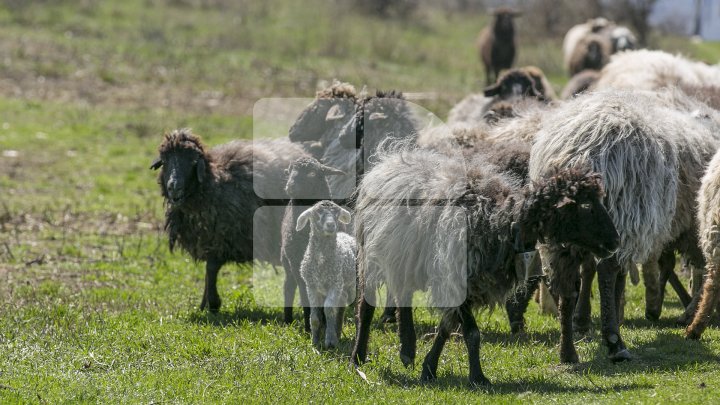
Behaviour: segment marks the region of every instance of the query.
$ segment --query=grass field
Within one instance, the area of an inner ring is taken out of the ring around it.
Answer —
[[[103,403],[308,402],[621,402],[625,403],[712,402],[720,396],[720,334],[715,323],[699,342],[686,342],[672,320],[682,312],[676,296],[670,293],[659,325],[644,320],[643,286],[630,286],[623,335],[635,360],[615,366],[607,361],[598,330],[577,342],[582,363],[576,366],[558,365],[559,326],[554,318],[539,315],[534,303],[528,311],[528,334],[511,337],[503,309],[481,312],[476,315],[483,335],[482,366],[494,385],[488,392],[468,387],[465,347],[459,339],[448,343],[435,384],[419,385],[419,367],[405,370],[399,360],[395,326],[372,328],[370,362],[361,368],[366,378],[347,364],[354,327],[348,315],[338,351],[316,352],[299,325],[281,325],[281,309],[255,305],[250,266],[225,266],[219,284],[224,309],[217,315],[198,311],[204,268],[182,253],[170,254],[162,229],[163,207],[154,173],[148,170],[163,131],[189,125],[211,145],[252,136],[252,107],[262,97],[312,97],[319,82],[337,78],[373,88],[395,88],[428,95],[418,102],[441,117],[465,94],[480,89],[483,76],[472,45],[486,17],[424,8],[408,21],[389,21],[360,15],[338,2],[273,0],[266,2],[219,0],[40,1],[4,0],[0,2],[0,403],[99,402]],[[546,70],[558,91],[566,79],[560,65],[559,39],[524,39],[519,63],[533,63]],[[681,38],[657,38],[662,47],[713,62],[720,58],[719,44],[691,44]],[[419,337],[433,331],[437,317],[423,308],[415,311]],[[423,338],[418,347],[419,363],[431,344]],[[594,299],[594,325],[600,324]]]

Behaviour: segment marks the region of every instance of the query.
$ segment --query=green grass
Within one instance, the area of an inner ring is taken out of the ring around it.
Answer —
[[[720,332],[713,326],[700,342],[687,342],[672,321],[682,311],[672,292],[658,326],[643,320],[643,287],[628,286],[627,320],[621,331],[636,360],[615,366],[606,360],[598,330],[578,342],[581,365],[559,366],[557,320],[539,314],[534,303],[528,311],[528,334],[511,337],[503,310],[482,311],[476,316],[483,334],[482,366],[495,387],[485,392],[468,387],[465,347],[459,339],[451,341],[441,359],[438,382],[419,385],[419,368],[404,369],[399,360],[395,326],[373,327],[369,363],[361,368],[367,380],[347,364],[354,327],[348,313],[339,350],[317,353],[299,325],[281,325],[281,309],[256,305],[251,265],[224,267],[219,286],[224,308],[216,316],[198,311],[204,268],[181,252],[169,253],[162,228],[163,208],[154,174],[149,168],[163,131],[189,125],[211,145],[253,136],[252,107],[260,97],[312,97],[318,83],[337,78],[373,88],[395,88],[429,95],[418,102],[441,117],[466,93],[480,89],[483,76],[472,43],[487,18],[477,14],[460,14],[422,7],[412,20],[392,21],[359,15],[339,3],[338,8],[318,1],[140,0],[104,2],[90,0],[27,2],[4,0],[0,12],[0,403],[127,402],[137,403],[274,402],[650,402],[710,402],[720,395]],[[559,91],[566,78],[559,64],[559,39],[524,37],[519,61],[543,67]],[[719,44],[690,44],[682,38],[659,38],[661,46],[713,62],[720,54]],[[433,330],[437,317],[430,311],[415,310],[419,337]],[[419,340],[418,365],[431,345],[427,339]],[[270,125],[255,129],[269,135],[283,128]],[[282,279],[265,267],[268,280]],[[600,324],[594,299],[594,325]]]

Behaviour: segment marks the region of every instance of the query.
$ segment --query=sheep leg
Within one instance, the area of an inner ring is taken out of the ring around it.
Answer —
[[[661,310],[659,272],[658,258],[652,257],[642,265],[642,270],[643,282],[645,286],[645,295],[646,303],[645,318],[651,321],[657,321],[660,316]]]
[[[303,314],[304,326],[305,332],[310,332],[311,330],[310,320],[311,314],[310,300],[308,294],[306,283],[300,276],[296,281],[298,285],[301,306],[303,307]]]
[[[686,331],[686,338],[695,340],[699,339],[707,326],[718,302],[718,290],[720,290],[720,276],[717,267],[712,264],[708,263],[708,268],[701,299],[698,310],[691,324]]]
[[[400,350],[400,359],[405,367],[413,366],[416,355],[416,339],[413,320],[412,307],[398,307],[398,331],[401,343]]]
[[[576,297],[561,295],[559,301],[559,308],[561,328],[561,334],[560,359],[562,363],[579,363],[579,357],[576,350],[573,338],[573,315],[575,307]]]
[[[472,385],[489,386],[490,382],[483,373],[481,368],[479,355],[481,335],[469,305],[464,305],[460,307],[460,322],[462,327],[464,340],[468,351],[469,371],[469,380]]]
[[[297,286],[297,282],[294,275],[287,271],[285,272],[284,291],[284,324],[291,324],[293,321],[293,302],[295,297],[295,293]]]
[[[511,329],[511,333],[515,334],[524,331],[525,329],[524,313],[526,312],[528,305],[541,280],[541,277],[532,277],[525,281],[505,303]]]
[[[573,316],[572,323],[574,331],[581,334],[585,334],[590,330],[591,324],[591,304],[592,284],[596,274],[596,266],[594,257],[587,255],[581,266],[580,276],[581,275],[580,287],[575,310]]]
[[[365,287],[361,285],[360,293],[358,298],[356,314],[356,337],[354,347],[351,356],[351,360],[356,366],[366,361],[367,357],[367,351],[370,333],[370,325],[375,311],[375,307],[369,303],[369,299],[374,302],[374,292],[365,291]]]
[[[339,341],[338,332],[338,324],[342,324],[338,316],[339,310],[341,307],[341,296],[335,291],[331,291],[326,298],[323,306],[326,323],[325,338],[325,347],[329,349],[337,346]]]
[[[629,360],[631,357],[622,340],[619,332],[617,307],[624,288],[625,278],[625,273],[621,271],[620,266],[614,256],[600,261],[597,266],[597,270],[600,294],[601,310],[601,329],[604,340],[609,349],[609,357],[614,362]]]
[[[310,324],[312,340],[312,344],[317,347],[321,346],[320,345],[320,341],[322,324],[322,318],[323,304],[324,300],[314,292],[308,291],[308,295],[310,300],[311,309],[310,318]]]
[[[458,322],[456,311],[451,310],[444,313],[439,325],[438,330],[431,349],[426,356],[423,362],[421,377],[421,381],[426,381],[424,382],[435,380],[437,376],[437,369],[440,355],[443,349],[445,343],[449,337],[452,331],[456,326]]]
[[[204,310],[207,306],[210,312],[218,312],[221,305],[221,301],[217,289],[217,276],[220,269],[224,263],[221,261],[214,259],[209,259],[206,263],[205,288],[203,294],[203,298],[199,309]]]
[[[660,276],[659,282],[660,284],[660,297],[659,301],[661,310],[664,301],[665,291],[668,281],[678,296],[684,308],[687,307],[692,299],[678,278],[674,270],[675,264],[676,263],[674,250],[670,249],[665,249],[662,253],[659,260]]]
[[[380,319],[381,323],[392,323],[396,322],[396,313],[397,309],[395,305],[394,306],[395,301],[388,289],[386,297],[386,305],[382,315]]]

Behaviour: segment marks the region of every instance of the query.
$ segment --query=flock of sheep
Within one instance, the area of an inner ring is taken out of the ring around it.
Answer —
[[[480,334],[472,310],[501,303],[506,308],[513,333],[524,329],[523,313],[538,286],[544,286],[545,303],[556,304],[561,326],[560,361],[579,362],[572,334],[590,329],[590,288],[596,274],[599,282],[602,336],[612,362],[632,359],[621,335],[626,277],[638,284],[641,266],[646,292],[646,318],[658,320],[667,282],[676,290],[687,309],[681,318],[688,338],[699,339],[718,303],[720,254],[720,94],[720,68],[659,51],[637,50],[631,31],[600,18],[570,29],[564,44],[568,71],[574,75],[559,101],[541,70],[535,67],[511,68],[516,54],[512,10],[498,10],[494,23],[480,35],[480,50],[487,72],[498,77],[480,94],[468,96],[451,110],[446,125],[425,128],[399,91],[358,94],[352,85],[336,82],[320,92],[292,126],[288,138],[263,141],[235,141],[209,149],[188,128],[166,134],[152,169],[160,169],[159,184],[166,203],[166,227],[171,249],[177,245],[207,265],[201,308],[217,311],[222,304],[216,286],[219,269],[228,262],[264,261],[285,268],[284,321],[292,323],[294,294],[299,291],[306,330],[311,333],[314,346],[337,347],[346,306],[356,301],[356,335],[350,361],[358,365],[367,359],[370,329],[381,285],[388,290],[382,321],[398,322],[401,361],[407,366],[415,363],[416,343],[412,308],[415,291],[428,291],[429,305],[441,309],[436,338],[422,364],[421,379],[434,380],[444,343],[459,325],[469,354],[469,380],[476,384],[490,384],[479,364]],[[676,251],[699,274],[705,269],[704,289],[697,280],[689,294],[674,273]]]

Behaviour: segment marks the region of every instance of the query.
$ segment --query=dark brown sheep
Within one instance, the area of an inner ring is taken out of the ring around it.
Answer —
[[[280,264],[280,233],[283,210],[275,209],[256,210],[272,202],[264,199],[274,199],[282,206],[287,198],[283,189],[287,176],[284,172],[291,162],[305,154],[301,147],[286,140],[260,141],[235,141],[207,150],[200,138],[187,129],[179,129],[165,135],[159,150],[159,156],[152,165],[151,169],[161,169],[158,180],[166,206],[166,227],[171,251],[177,245],[189,253],[194,260],[206,261],[205,289],[200,307],[216,311],[222,306],[216,284],[219,270],[227,262],[245,263],[258,259],[276,265]],[[253,226],[262,226],[263,239],[258,240],[253,239]]]
[[[494,18],[492,23],[484,28],[480,33],[477,42],[477,48],[481,59],[484,65],[486,74],[486,85],[493,83],[503,69],[509,69],[513,65],[516,55],[516,43],[513,19],[521,14],[517,11],[505,8],[500,8],[493,11]]]

